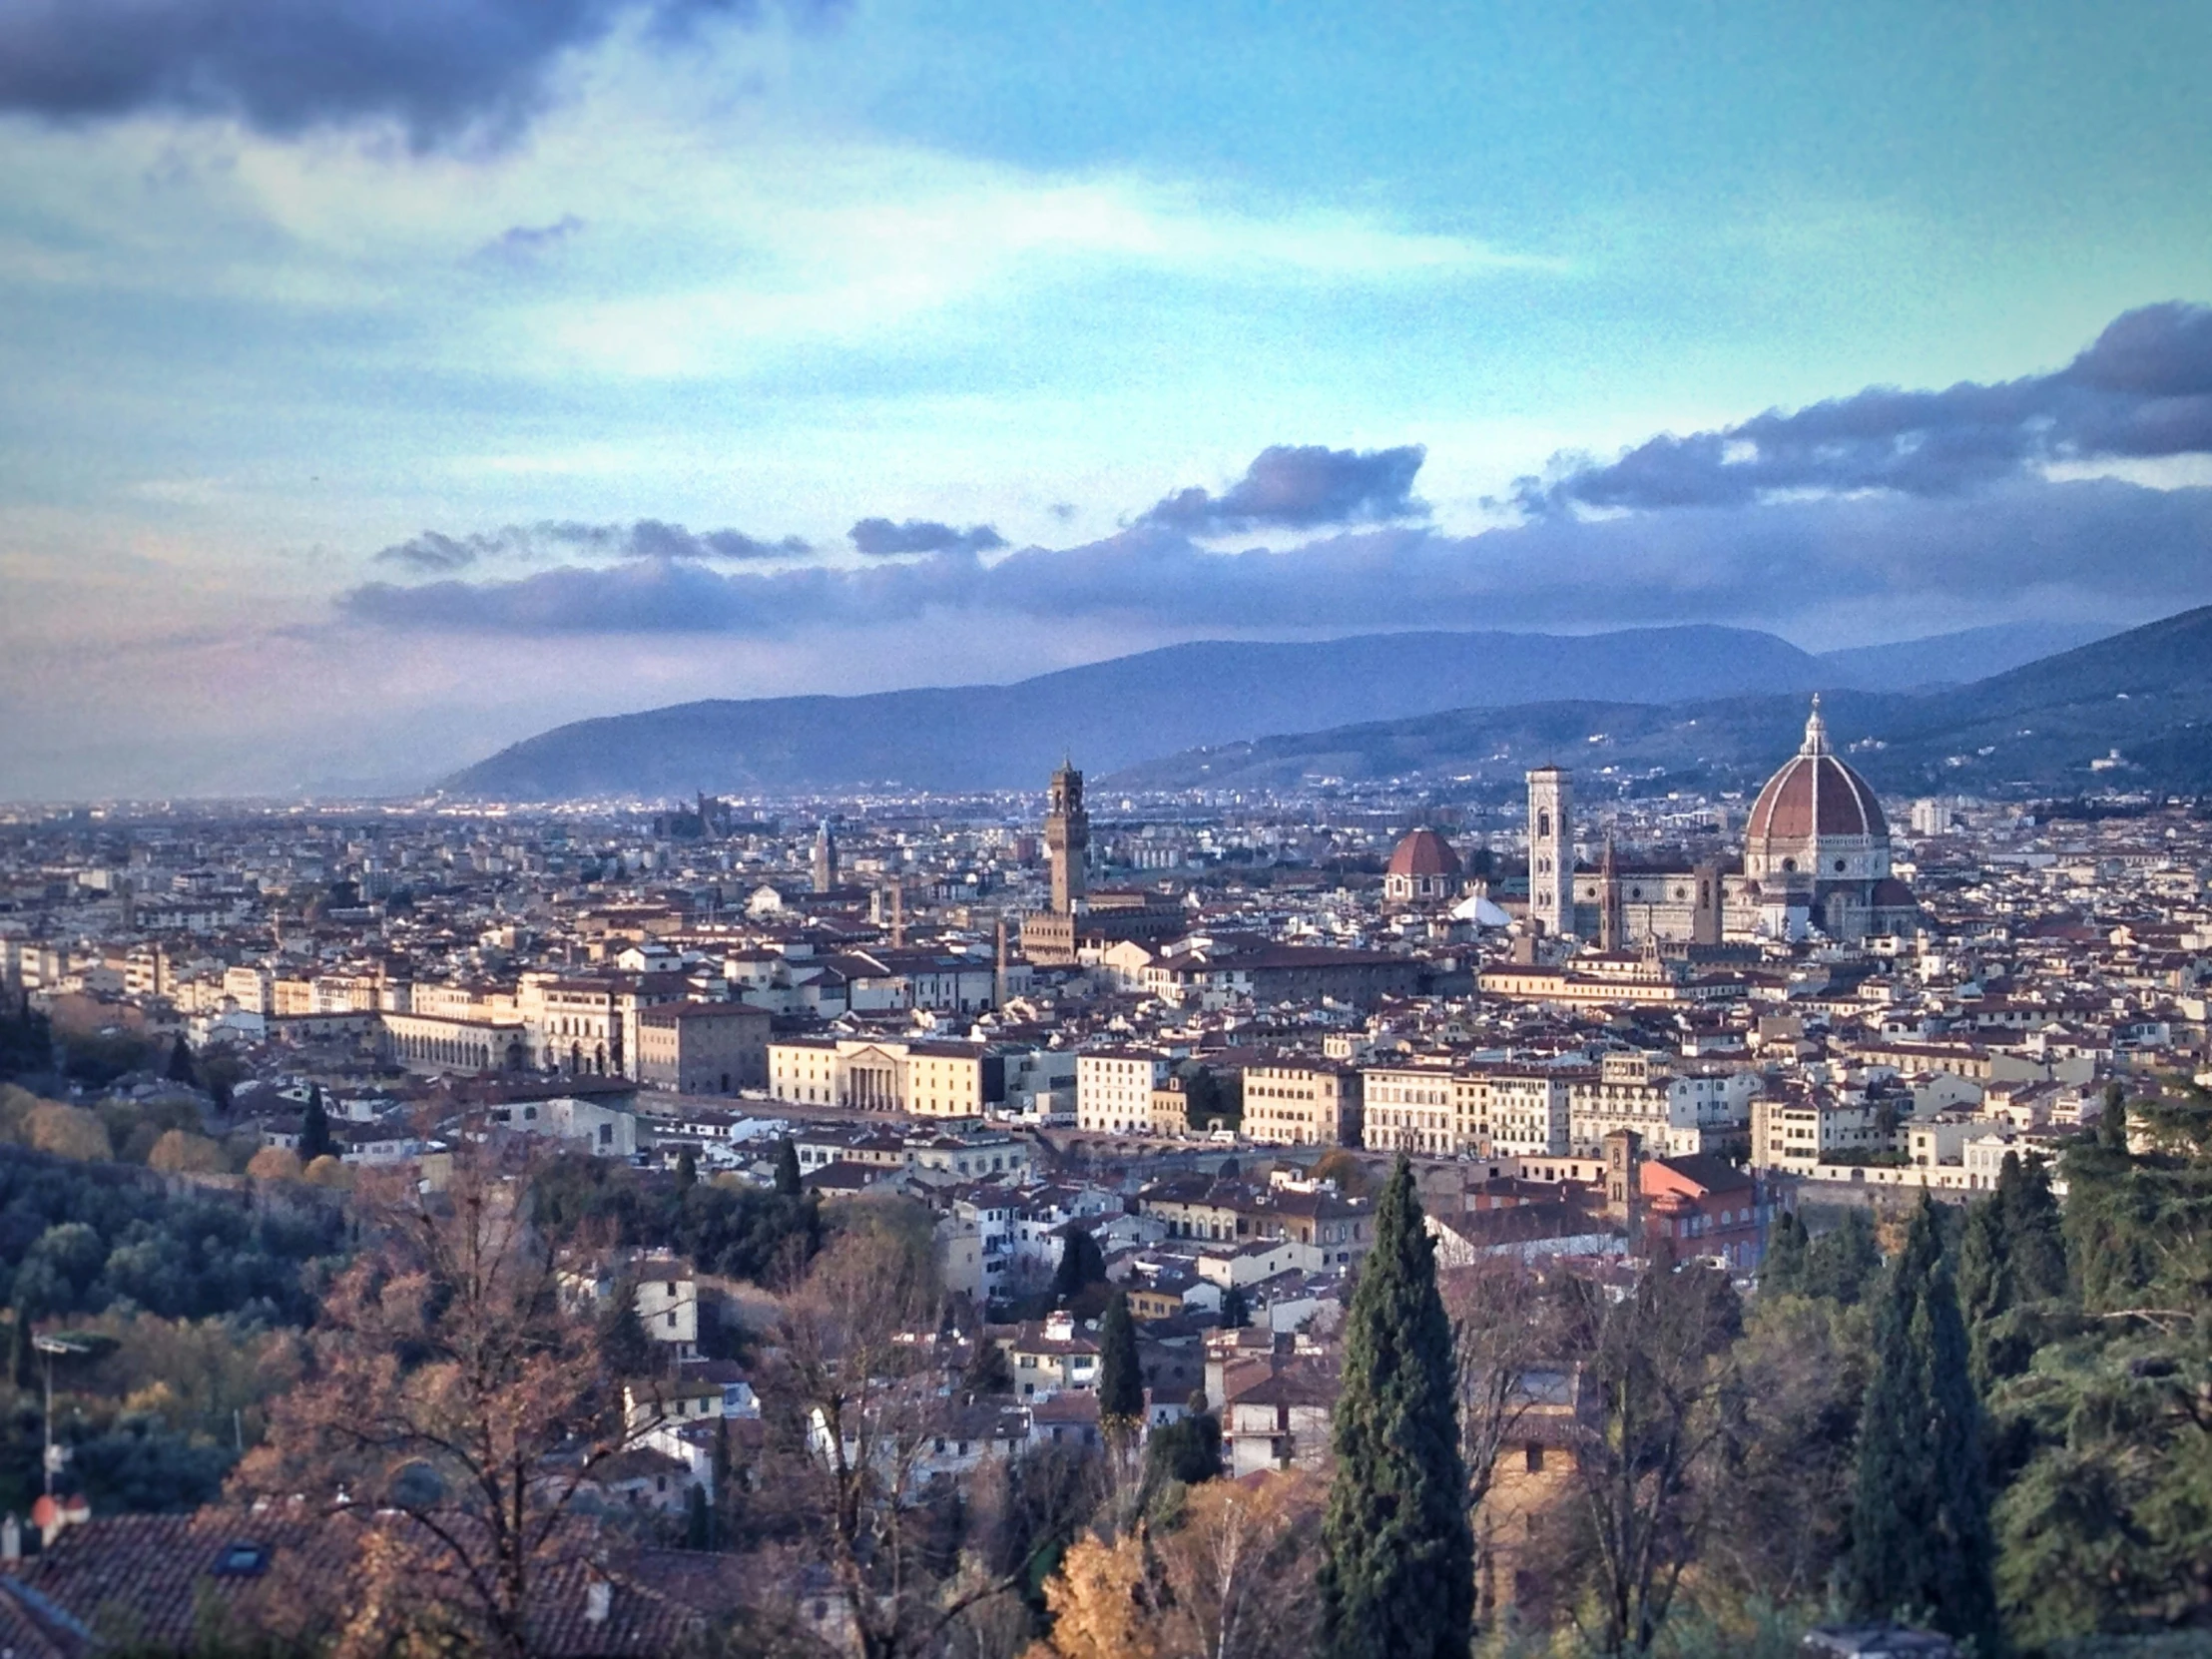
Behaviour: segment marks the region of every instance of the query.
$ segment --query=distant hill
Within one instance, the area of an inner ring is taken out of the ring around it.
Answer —
[[[1821,653],[1819,659],[1834,685],[1873,691],[1915,691],[1977,681],[2108,636],[2116,631],[2107,626],[2085,623],[2032,622],[1995,625],[1896,643]]]
[[[1524,704],[1563,693],[1641,703],[1808,690],[1836,677],[1821,661],[1770,633],[1694,625],[1575,637],[1497,632],[1390,634],[1309,643],[1208,642],[1159,649],[1006,684],[868,694],[702,702],[570,724],[517,744],[443,782],[449,794],[484,799],[543,801],[607,796],[652,799],[718,791],[830,790],[882,784],[946,791],[1037,786],[1065,753],[1099,774],[1199,745],[1456,709]]]
[[[1878,788],[1895,793],[2058,792],[2127,787],[2185,793],[2212,791],[2212,606],[2176,616],[1960,686],[1917,694],[1844,691],[1825,699],[1831,739]],[[1807,707],[1802,694],[1639,702],[1557,701],[1499,709],[1468,709],[1204,748],[1126,769],[1104,783],[1123,790],[1286,788],[1328,780],[1403,779],[1472,787],[1511,785],[1527,767],[1550,761],[1647,789],[1743,788],[1764,778],[1799,742]],[[2091,771],[2117,754],[2120,765]]]

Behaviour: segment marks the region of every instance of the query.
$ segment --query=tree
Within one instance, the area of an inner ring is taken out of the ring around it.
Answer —
[[[1855,1207],[1847,1211],[1839,1225],[1811,1240],[1807,1252],[1804,1292],[1849,1306],[1860,1302],[1882,1270],[1883,1258],[1872,1216],[1866,1210]]]
[[[2098,1127],[2098,1138],[2101,1145],[2108,1150],[2124,1153],[2127,1149],[2127,1118],[2124,1087],[2116,1080],[2107,1084],[2102,1096],[2102,1111]]]
[[[1157,1578],[1167,1593],[1161,1600],[1166,1651],[1215,1659],[1269,1659],[1312,1652],[1318,1605],[1312,1562],[1325,1496],[1315,1476],[1284,1472],[1254,1486],[1220,1480],[1190,1491],[1175,1527],[1153,1538]]]
[[[1699,1555],[1730,1486],[1722,1468],[1741,1441],[1743,1393],[1729,1353],[1740,1328],[1740,1307],[1725,1273],[1691,1264],[1647,1268],[1627,1298],[1615,1301],[1602,1284],[1576,1280],[1569,1288],[1569,1348],[1581,1358],[1588,1427],[1576,1440],[1566,1565],[1588,1592],[1576,1615],[1587,1643],[1604,1656],[1649,1655],[1671,1610],[1684,1575]]]
[[[1221,1473],[1221,1429],[1219,1419],[1207,1411],[1194,1411],[1153,1431],[1146,1442],[1146,1485],[1157,1486],[1173,1480],[1190,1486],[1216,1478]]]
[[[852,1643],[863,1659],[887,1659],[934,1651],[943,1632],[984,1603],[1027,1586],[1040,1553],[1066,1536],[1056,1524],[1029,1527],[1022,1548],[990,1562],[958,1548],[957,1513],[938,1483],[922,1478],[922,1465],[964,1404],[941,1385],[932,1336],[941,1329],[942,1303],[928,1243],[885,1229],[850,1231],[833,1240],[781,1302],[763,1396],[773,1406],[768,1421],[772,1465],[754,1498],[765,1522],[798,1538],[836,1584],[852,1615]]]
[[[1087,1229],[1071,1222],[1065,1226],[1063,1247],[1053,1280],[1053,1293],[1056,1305],[1066,1308],[1087,1289],[1106,1280],[1105,1261],[1096,1240]]]
[[[1773,1295],[1803,1295],[1808,1269],[1809,1233],[1795,1211],[1785,1209],[1772,1226],[1759,1278],[1760,1290]]]
[[[1251,1325],[1251,1312],[1248,1299],[1241,1287],[1233,1285],[1224,1290],[1220,1310],[1220,1328],[1227,1330],[1245,1329]]]
[[[803,1191],[803,1182],[795,1142],[788,1136],[779,1141],[775,1171],[775,1190],[778,1195],[788,1198],[798,1198]]]
[[[1971,1380],[1966,1337],[1934,1203],[1924,1196],[1875,1312],[1875,1372],[1869,1385],[1860,1440],[1848,1585],[1854,1606],[1868,1617],[1925,1616],[1953,1636],[1991,1644],[1998,1637],[1992,1576],[1993,1544],[1986,1496],[1980,1408]]]
[[[1101,1420],[1109,1435],[1127,1441],[1141,1426],[1146,1415],[1145,1388],[1138,1358],[1134,1328],[1125,1293],[1117,1291],[1107,1305],[1100,1327],[1100,1354],[1097,1389]]]
[[[597,1323],[596,1338],[600,1360],[613,1378],[634,1379],[648,1377],[660,1369],[655,1343],[647,1331],[638,1310],[639,1283],[627,1275],[616,1282]]]
[[[295,1153],[283,1148],[272,1146],[259,1149],[248,1163],[246,1173],[252,1179],[266,1181],[298,1181],[303,1171]]]
[[[42,1102],[29,1112],[27,1127],[33,1148],[77,1161],[104,1162],[113,1158],[113,1147],[107,1128],[96,1114],[86,1109],[53,1102]]]
[[[1453,1329],[1461,1454],[1466,1473],[1466,1504],[1478,1559],[1490,1544],[1483,1512],[1501,1457],[1534,1403],[1528,1374],[1540,1363],[1558,1358],[1541,1288],[1522,1263],[1510,1258],[1484,1258],[1475,1265],[1446,1276],[1441,1292]]]
[[[698,1165],[695,1150],[687,1145],[680,1150],[675,1171],[675,1183],[679,1194],[688,1192],[698,1184]]]
[[[303,1166],[309,1166],[322,1157],[334,1155],[336,1149],[319,1084],[311,1084],[302,1116],[297,1148],[297,1154]]]
[[[534,1618],[549,1583],[590,1568],[596,1531],[576,1521],[575,1500],[628,1441],[616,1388],[599,1357],[591,1321],[564,1301],[551,1249],[529,1222],[521,1181],[501,1177],[489,1150],[459,1144],[446,1191],[435,1195],[392,1177],[366,1184],[372,1243],[332,1285],[311,1341],[315,1362],[306,1379],[272,1401],[268,1440],[248,1456],[235,1479],[238,1497],[306,1495],[360,1530],[344,1645],[356,1649],[451,1648],[529,1659],[539,1650]]]
[[[163,1133],[155,1142],[147,1157],[148,1168],[169,1173],[220,1173],[224,1168],[223,1148],[214,1140],[179,1129],[172,1129]]]
[[[1374,1248],[1365,1261],[1347,1320],[1343,1384],[1332,1427],[1336,1462],[1323,1529],[1320,1651],[1334,1659],[1463,1659],[1470,1646],[1473,1605],[1473,1564],[1456,1406],[1456,1374],[1451,1330],[1437,1288],[1433,1256],[1407,1159],[1399,1157],[1376,1212]]]
[[[190,1086],[198,1082],[198,1069],[190,1046],[184,1034],[179,1032],[174,1041],[168,1063],[166,1075],[170,1081]]]

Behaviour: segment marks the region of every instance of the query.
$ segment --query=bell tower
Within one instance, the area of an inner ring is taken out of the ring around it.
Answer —
[[[1051,905],[1055,914],[1072,914],[1083,901],[1086,889],[1088,836],[1088,818],[1083,799],[1083,774],[1067,762],[1052,775],[1044,830],[1051,871]]]
[[[1572,826],[1571,774],[1553,765],[1530,771],[1526,776],[1528,795],[1528,914],[1549,935],[1569,934],[1576,931],[1573,890],[1574,839]]]

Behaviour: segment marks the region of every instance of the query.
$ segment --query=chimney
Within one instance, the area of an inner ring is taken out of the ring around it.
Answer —
[[[611,1582],[604,1578],[595,1576],[587,1582],[586,1591],[585,1618],[587,1623],[594,1625],[605,1625],[611,1616]]]
[[[10,1510],[0,1522],[0,1560],[15,1561],[22,1559],[22,1529],[20,1520],[14,1512]]]

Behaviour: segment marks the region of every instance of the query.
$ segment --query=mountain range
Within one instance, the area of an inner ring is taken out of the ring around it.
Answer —
[[[1900,794],[2074,793],[2091,789],[2212,792],[2212,606],[2179,615],[1960,686],[1918,692],[1831,691],[1823,698],[1830,742],[1881,791]],[[1124,770],[1103,782],[1117,790],[1268,789],[1383,779],[1472,791],[1515,787],[1526,768],[1548,763],[1572,766],[1590,788],[1604,779],[1639,793],[1753,788],[1799,744],[1808,708],[1803,695],[1772,694],[1669,702],[1552,701],[1499,709],[1470,709],[1195,750]]]
[[[1459,755],[1489,720],[1519,748],[1583,718],[1535,711],[1592,708],[1641,711],[1605,719],[1626,736],[1667,710],[1719,702],[1751,708],[1776,697],[1797,708],[1812,689],[1859,688],[1876,697],[1979,678],[2101,633],[2091,625],[2006,625],[1821,656],[1760,631],[1691,625],[1582,635],[1481,632],[1404,633],[1297,643],[1197,641],[1007,683],[860,695],[706,701],[573,723],[518,743],[442,782],[450,796],[513,801],[684,797],[696,790],[742,794],[893,787],[946,792],[1033,787],[1065,756],[1128,781],[1211,776],[1216,767],[1295,782],[1312,769],[1372,777],[1368,760],[1315,761],[1297,746],[1335,755],[1346,728],[1378,735],[1355,740],[1380,755]],[[1569,691],[1587,703],[1557,703]]]

